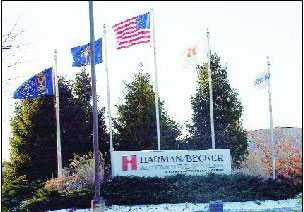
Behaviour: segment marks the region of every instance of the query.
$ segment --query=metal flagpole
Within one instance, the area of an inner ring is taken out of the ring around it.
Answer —
[[[60,130],[60,126],[59,107],[59,91],[57,73],[57,49],[55,49],[54,52],[54,73],[55,91],[55,101],[56,115],[57,135],[57,163],[58,175],[56,176],[60,177],[63,175],[62,172],[62,165],[61,146],[61,141]]]
[[[159,112],[158,95],[158,80],[157,73],[156,56],[155,39],[155,35],[154,18],[154,13],[152,8],[151,11],[152,18],[153,32],[153,42],[154,58],[155,76],[155,104],[156,112],[157,130],[158,146],[158,150],[160,150],[160,127]]]
[[[113,146],[112,133],[112,123],[111,116],[110,99],[110,95],[109,78],[109,73],[107,63],[107,54],[106,37],[106,28],[105,24],[103,25],[104,31],[103,29],[104,36],[103,41],[104,45],[104,60],[105,68],[107,76],[107,95],[108,113],[109,128],[110,134],[110,151],[111,169],[111,173],[113,177],[114,175],[114,170],[113,165],[114,165],[112,157],[114,155],[112,154],[114,150]]]
[[[272,161],[272,178],[275,179],[275,147],[273,131],[273,124],[272,109],[271,98],[270,81],[270,63],[269,56],[267,56],[268,73],[269,77],[268,89],[269,97],[269,104],[270,122],[270,139],[271,143]]]
[[[98,121],[97,108],[96,87],[95,65],[95,44],[94,29],[93,8],[93,2],[89,0],[89,8],[90,30],[90,51],[91,67],[92,87],[93,109],[93,146],[94,150],[95,168],[95,196],[93,201],[92,199],[91,205],[92,211],[100,211],[99,207],[104,208],[104,202],[100,195],[100,162],[99,157],[98,136]]]
[[[208,50],[207,54],[208,58],[208,77],[209,81],[210,99],[210,117],[211,129],[212,145],[212,149],[215,149],[215,138],[214,127],[213,110],[213,101],[212,84],[211,74],[210,59],[211,55],[209,43],[209,31],[207,27],[207,45]]]

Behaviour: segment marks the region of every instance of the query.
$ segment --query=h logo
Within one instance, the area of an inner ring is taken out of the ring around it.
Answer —
[[[131,164],[131,170],[137,170],[137,159],[136,155],[132,155],[131,158],[131,160],[128,159],[128,156],[122,156],[122,170],[124,171],[128,171],[128,164]]]

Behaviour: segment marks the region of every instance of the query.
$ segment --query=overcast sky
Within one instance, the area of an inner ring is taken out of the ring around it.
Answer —
[[[102,27],[105,22],[107,29],[107,38],[108,64],[110,79],[111,105],[112,115],[116,116],[116,105],[122,97],[123,87],[123,80],[130,82],[134,73],[138,72],[140,61],[144,65],[142,69],[150,74],[154,84],[153,51],[149,44],[142,44],[126,49],[116,51],[116,42],[112,26],[117,23],[129,18],[154,10],[156,57],[159,84],[158,89],[160,98],[165,101],[165,107],[172,118],[182,124],[191,119],[192,114],[190,98],[195,92],[197,77],[195,69],[183,68],[181,64],[183,53],[190,44],[205,40],[207,27],[210,32],[210,47],[212,52],[221,56],[221,65],[227,65],[228,76],[231,87],[236,89],[244,107],[243,116],[243,125],[246,130],[269,128],[269,106],[267,89],[261,90],[256,90],[253,85],[254,78],[267,69],[266,57],[270,56],[271,85],[274,127],[302,127],[302,2],[267,2],[263,1],[251,2],[188,2],[179,1],[175,2],[134,2],[103,1],[94,3],[95,40],[102,36]],[[58,52],[58,75],[72,79],[82,69],[72,67],[72,57],[70,51],[72,47],[83,45],[90,41],[89,26],[88,2],[48,2],[2,2],[2,32],[7,32],[17,20],[17,28],[26,30],[18,40],[22,44],[28,43],[17,55],[22,58],[23,63],[10,68],[2,67],[2,148],[3,159],[9,159],[9,147],[8,140],[10,133],[9,121],[14,109],[14,102],[21,101],[12,99],[12,94],[17,87],[32,76],[54,64],[53,52],[56,48]],[[100,106],[106,107],[106,75],[103,64],[96,65],[97,93],[101,98]],[[11,58],[1,62],[5,65]],[[89,73],[91,68],[87,67]]]

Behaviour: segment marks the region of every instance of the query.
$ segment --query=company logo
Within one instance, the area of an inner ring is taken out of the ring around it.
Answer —
[[[131,170],[137,170],[137,157],[136,155],[132,155],[131,158],[131,160],[128,159],[128,156],[122,156],[122,170],[124,171],[128,171],[128,164],[131,164]]]

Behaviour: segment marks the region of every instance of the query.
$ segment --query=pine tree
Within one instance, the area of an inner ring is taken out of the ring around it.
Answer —
[[[124,102],[118,105],[118,118],[115,120],[114,125],[116,130],[115,149],[120,150],[157,150],[157,135],[155,109],[155,95],[153,91],[153,87],[150,82],[150,75],[141,71],[134,75],[132,82],[128,83],[124,82],[126,89],[124,96]],[[161,149],[174,149],[177,145],[177,141],[176,139],[180,133],[178,126],[169,116],[164,109],[164,102],[159,100],[160,119],[161,139]]]
[[[212,54],[211,59],[211,71],[213,94],[213,110],[214,118],[215,140],[215,148],[222,149],[230,149],[234,164],[237,165],[243,160],[246,154],[248,154],[247,149],[248,144],[247,143],[246,133],[242,126],[242,122],[241,118],[243,110],[242,104],[238,97],[236,90],[231,88],[227,77],[227,73],[226,69],[220,69],[220,58],[216,54]],[[208,74],[207,68],[202,66],[198,66],[200,78],[198,82],[199,85],[194,96],[191,97],[191,103],[193,111],[192,122],[189,126],[189,131],[191,135],[189,143],[191,148],[204,149],[208,149],[212,148],[211,136],[210,113],[209,109],[210,105]]]
[[[7,171],[6,180],[14,180],[21,176],[26,176],[31,181],[39,179],[45,180],[48,177],[55,175],[56,167],[56,123],[53,97],[49,96],[44,96],[38,98],[23,100],[15,105],[15,111],[14,116],[11,120],[12,135],[10,138],[10,157],[11,161],[7,165]]]
[[[75,97],[75,101],[79,111],[76,116],[79,121],[77,122],[81,124],[75,135],[80,145],[78,153],[79,151],[80,153],[82,148],[83,152],[78,155],[83,155],[88,153],[88,150],[93,152],[93,116],[91,100],[91,79],[87,73],[85,67],[81,72],[76,74],[75,80],[73,84],[73,90]],[[105,122],[105,108],[103,107],[97,110],[98,118],[98,133],[99,149],[105,158],[105,163],[109,163],[110,160],[109,155],[109,138]]]
[[[57,176],[57,165],[56,120],[54,104],[54,96],[44,96],[36,98],[21,100],[15,107],[15,113],[11,120],[12,134],[10,139],[11,153],[11,161],[8,165],[7,170],[7,179],[15,179],[20,176],[26,176],[29,181],[40,179],[45,180],[53,176]],[[93,143],[92,134],[93,130],[92,111],[92,107],[90,103],[90,80],[85,72],[78,74],[74,82],[65,80],[64,78],[59,78],[59,96],[61,144],[62,160],[63,167],[68,166],[74,154],[83,155],[93,150]],[[104,117],[104,108],[98,111],[100,149],[103,154],[110,148],[106,145],[107,135]]]

